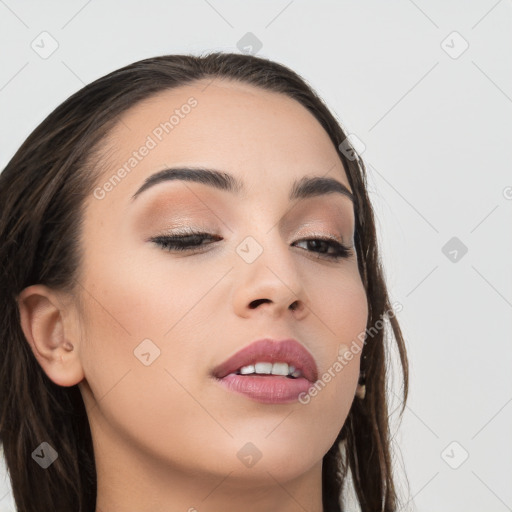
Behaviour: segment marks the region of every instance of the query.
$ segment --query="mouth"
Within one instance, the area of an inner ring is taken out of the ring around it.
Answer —
[[[309,352],[299,343],[295,340],[289,339],[278,341],[266,338],[252,343],[235,354],[214,369],[211,375],[223,386],[230,391],[244,395],[253,400],[264,403],[288,403],[296,401],[302,392],[306,392],[317,379],[318,371],[315,361]]]

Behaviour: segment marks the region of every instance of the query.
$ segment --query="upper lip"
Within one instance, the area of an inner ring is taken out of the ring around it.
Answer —
[[[265,338],[253,342],[240,350],[216,367],[212,372],[215,377],[221,379],[231,373],[234,373],[242,367],[260,362],[284,362],[294,366],[296,369],[300,370],[306,379],[314,383],[317,380],[318,372],[317,366],[313,357],[299,342],[294,339],[286,339],[278,341],[269,338]]]

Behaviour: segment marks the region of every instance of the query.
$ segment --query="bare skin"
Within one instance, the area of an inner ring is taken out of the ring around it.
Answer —
[[[349,257],[333,260],[304,239],[334,238],[353,248],[354,224],[353,203],[345,196],[334,193],[291,202],[287,198],[293,181],[308,176],[332,177],[350,189],[345,170],[327,133],[305,107],[285,96],[233,81],[203,81],[161,93],[128,111],[109,136],[100,187],[151,137],[158,143],[127,174],[100,199],[91,195],[86,204],[82,243],[84,252],[77,295],[70,297],[41,285],[28,286],[19,297],[22,326],[28,342],[47,376],[62,387],[78,384],[86,406],[93,437],[98,483],[97,512],[239,511],[322,512],[322,459],[342,428],[354,398],[359,370],[358,354],[308,403],[263,404],[222,388],[210,375],[213,368],[243,347],[260,338],[295,338],[315,357],[320,377],[332,367],[343,345],[346,349],[365,330],[368,312],[365,292],[358,270],[355,249]],[[247,191],[239,196],[203,184],[176,180],[159,183],[130,200],[149,175],[177,165],[214,168],[242,180]],[[190,252],[170,252],[149,239],[185,227],[219,236]],[[193,95],[198,104],[158,141],[153,131]],[[263,251],[251,264],[242,258],[236,248],[250,235]],[[249,468],[236,454],[249,442],[256,447],[262,458]],[[136,354],[142,340],[151,340],[144,351],[152,361],[146,366]]]

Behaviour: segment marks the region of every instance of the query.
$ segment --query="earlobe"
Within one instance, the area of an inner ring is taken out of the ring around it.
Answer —
[[[55,383],[61,386],[72,386],[83,380],[84,375],[77,349],[78,340],[70,339],[74,334],[75,330],[65,328],[66,313],[57,294],[44,285],[31,285],[23,290],[17,297],[21,328],[39,364],[48,377]]]

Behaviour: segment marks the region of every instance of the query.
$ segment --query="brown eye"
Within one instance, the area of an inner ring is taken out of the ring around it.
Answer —
[[[317,248],[319,250],[318,255],[319,258],[324,258],[336,260],[343,258],[347,258],[353,254],[350,248],[341,243],[336,240],[328,238],[311,238],[299,241],[299,243],[307,243],[315,253]],[[326,253],[330,248],[332,253]]]

